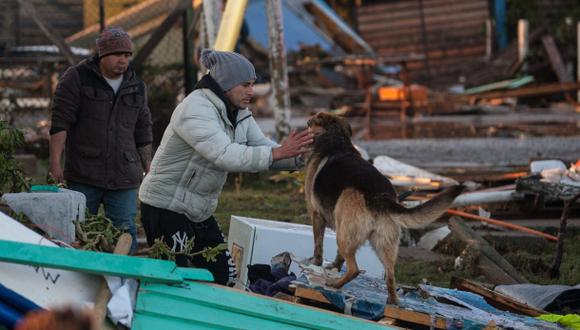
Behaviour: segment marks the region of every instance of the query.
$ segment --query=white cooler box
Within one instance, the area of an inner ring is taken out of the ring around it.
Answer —
[[[311,258],[313,251],[313,240],[312,227],[308,225],[295,224],[236,216],[232,216],[229,229],[228,240],[228,246],[236,265],[239,278],[235,287],[241,288],[249,285],[247,277],[247,265],[260,264],[269,264],[272,257],[287,250],[299,259]],[[365,271],[367,275],[383,279],[384,275],[384,268],[372,248],[367,241],[357,252],[357,262],[360,269]],[[324,245],[324,260],[333,261],[336,255],[337,248],[335,232],[327,229],[325,234]],[[290,271],[298,275],[300,269],[293,261]]]

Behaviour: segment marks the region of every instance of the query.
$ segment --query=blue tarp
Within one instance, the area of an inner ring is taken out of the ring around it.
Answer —
[[[328,51],[332,49],[332,44],[319,32],[314,29],[285,5],[282,0],[283,8],[283,17],[285,45],[287,51],[298,51],[300,48],[300,44],[311,45],[318,45],[323,49]],[[249,36],[256,40],[263,47],[268,48],[268,29],[265,0],[250,0],[247,6],[245,17],[249,32]]]
[[[43,309],[31,301],[12,290],[0,284],[0,324],[11,330],[23,317],[28,312],[34,310]]]
[[[473,329],[481,329],[493,320],[497,326],[506,328],[523,329],[564,329],[558,325],[529,317],[499,310],[490,305],[480,296],[470,292],[424,285],[419,285],[419,289],[403,294],[399,294],[400,302],[399,308],[423,313],[432,316],[434,321],[436,317],[446,320],[448,329],[460,328],[468,330]],[[387,289],[383,280],[374,278],[361,274],[354,280],[347,284],[340,290],[336,290],[318,285],[309,283],[307,276],[302,274],[297,281],[298,285],[303,285],[321,292],[334,306],[352,315],[374,320],[382,318],[387,298]],[[425,299],[421,296],[420,292],[426,293],[429,297]]]

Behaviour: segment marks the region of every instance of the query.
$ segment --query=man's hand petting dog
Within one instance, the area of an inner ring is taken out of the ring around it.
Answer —
[[[289,158],[301,155],[309,151],[308,146],[312,144],[314,140],[314,136],[312,134],[309,130],[304,130],[298,133],[296,129],[292,129],[290,135],[283,141],[281,146],[272,150],[272,154],[273,160],[277,160],[287,158]]]

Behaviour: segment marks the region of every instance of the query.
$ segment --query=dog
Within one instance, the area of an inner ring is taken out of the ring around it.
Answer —
[[[338,248],[336,259],[328,268],[336,268],[340,270],[346,260],[347,270],[341,278],[327,281],[327,285],[338,289],[359,275],[359,270],[355,256],[358,249],[365,241],[369,240],[384,268],[388,294],[387,304],[398,304],[394,271],[397,257],[401,228],[421,228],[434,221],[446,211],[456,197],[461,194],[465,187],[460,185],[449,188],[425,203],[413,208],[407,208],[398,203],[397,194],[391,182],[369,162],[363,159],[351,141],[352,131],[347,121],[331,114],[321,112],[308,119],[308,127],[314,135],[314,141],[305,167],[305,197],[309,214],[312,220],[314,241],[314,252],[310,259],[311,263],[320,266],[323,260],[323,243],[325,228],[335,229]]]

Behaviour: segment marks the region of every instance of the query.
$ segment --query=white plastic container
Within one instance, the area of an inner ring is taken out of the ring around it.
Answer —
[[[247,266],[255,264],[269,264],[272,257],[282,252],[288,251],[299,259],[305,259],[312,256],[314,244],[313,240],[312,227],[308,225],[295,224],[235,216],[231,216],[228,239],[228,246],[237,267],[239,279],[235,287],[242,288],[249,285],[247,277]],[[384,278],[384,268],[370,245],[367,241],[357,252],[357,262],[360,269],[366,271],[366,275],[380,278]],[[337,253],[336,234],[327,228],[325,235],[324,244],[324,260],[333,261]],[[293,262],[289,270],[298,275],[300,268]]]

